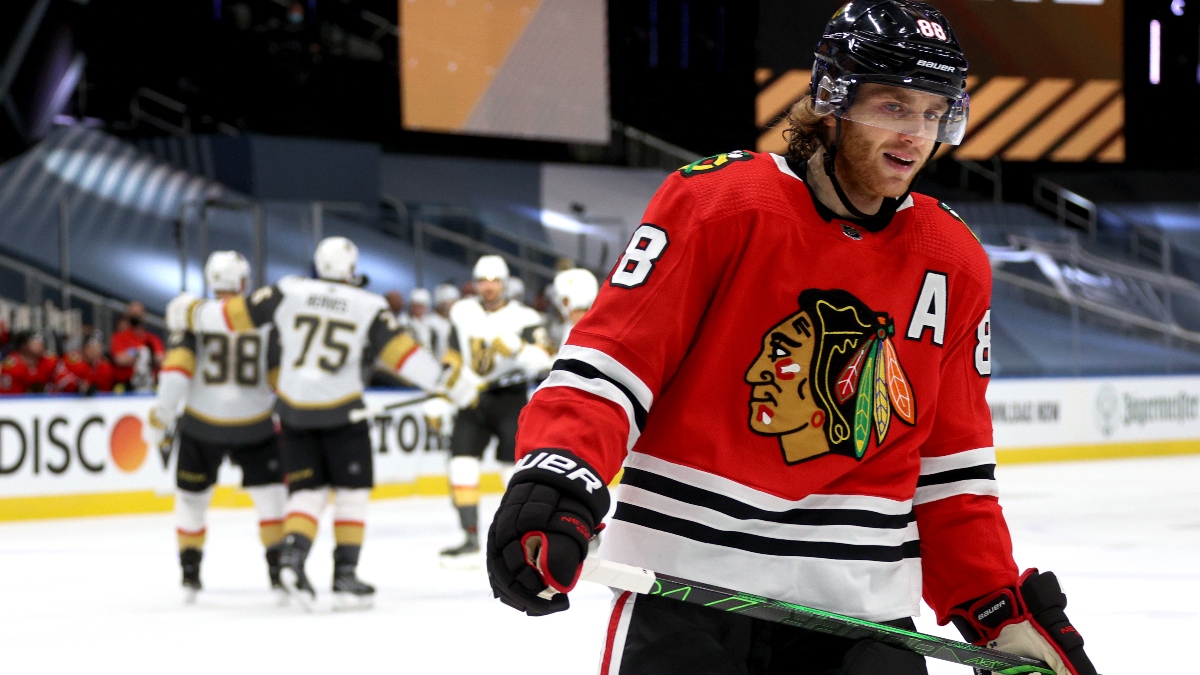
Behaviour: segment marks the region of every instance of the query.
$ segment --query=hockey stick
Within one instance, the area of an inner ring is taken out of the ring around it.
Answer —
[[[1048,665],[1040,660],[1010,654],[944,638],[913,632],[882,624],[700,583],[618,563],[589,557],[585,559],[581,579],[622,590],[671,599],[755,618],[855,640],[869,639],[927,657],[973,667],[982,672],[992,671],[1001,675],[1016,675],[1030,673],[1055,675]],[[549,590],[542,597],[552,596],[553,592]]]
[[[443,395],[435,392],[434,394],[429,394],[408,400],[383,406],[379,409],[371,410],[375,413],[397,409],[425,402],[432,399],[437,398]]]

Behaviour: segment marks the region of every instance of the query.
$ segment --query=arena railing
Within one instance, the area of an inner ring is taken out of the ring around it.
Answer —
[[[1074,330],[1078,331],[1081,310],[1103,317],[1124,328],[1134,328],[1158,335],[1168,347],[1177,344],[1193,351],[1200,351],[1200,327],[1185,327],[1179,323],[1176,304],[1183,302],[1200,309],[1200,284],[1182,277],[1125,263],[1098,255],[1083,248],[1076,233],[1072,233],[1065,243],[1011,234],[1007,236],[1009,246],[984,246],[992,262],[994,279],[1067,306]],[[1028,266],[1021,263],[1031,263],[1036,272]]]

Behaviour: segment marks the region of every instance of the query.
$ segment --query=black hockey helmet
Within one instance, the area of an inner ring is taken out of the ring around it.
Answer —
[[[961,142],[966,130],[969,102],[966,91],[967,61],[948,21],[937,9],[927,4],[910,0],[855,0],[844,5],[830,20],[816,49],[811,84],[811,92],[816,112],[955,145]],[[945,96],[949,107],[939,118],[933,119],[924,111],[876,111],[851,109],[858,87],[865,83],[878,83]]]

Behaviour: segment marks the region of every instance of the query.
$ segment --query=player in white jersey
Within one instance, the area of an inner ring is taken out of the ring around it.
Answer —
[[[356,569],[362,544],[368,497],[373,484],[373,459],[363,398],[362,361],[379,361],[401,377],[428,390],[435,389],[442,367],[402,329],[382,297],[360,288],[364,280],[356,273],[357,247],[344,237],[331,237],[320,242],[313,257],[318,278],[284,277],[276,285],[260,288],[247,299],[237,297],[221,303],[204,303],[191,313],[193,324],[225,323],[235,330],[249,331],[272,323],[278,331],[281,348],[276,410],[282,423],[282,460],[289,491],[281,562],[284,587],[307,609],[316,595],[303,569],[317,529],[317,522],[333,488],[335,542],[333,587],[335,607],[369,606],[375,589],[357,578]]]
[[[586,269],[574,268],[557,273],[553,283],[553,302],[560,321],[555,324],[555,334],[550,335],[556,349],[565,344],[573,327],[578,323],[590,308],[598,295],[599,285],[595,275]]]
[[[271,588],[282,590],[279,562],[286,495],[272,415],[274,396],[269,382],[277,371],[278,349],[270,325],[241,335],[221,325],[192,332],[172,324],[168,350],[159,379],[155,404],[149,413],[148,439],[155,447],[173,435],[179,439],[175,515],[184,587],[190,601],[201,588],[200,569],[206,533],[206,517],[219,467],[226,456],[242,470],[242,485],[250,495],[258,512],[260,537],[266,551]],[[249,280],[250,267],[244,256],[234,251],[218,251],[211,254],[204,268],[207,283],[219,299],[242,296]]]
[[[450,398],[460,407],[451,436],[451,457],[448,469],[453,504],[457,508],[466,538],[462,545],[441,551],[446,561],[473,555],[479,551],[477,528],[481,458],[493,436],[498,439],[497,460],[509,466],[513,463],[518,416],[528,399],[527,386],[532,376],[550,369],[551,361],[541,315],[525,305],[506,299],[505,292],[510,270],[500,256],[482,256],[473,271],[478,296],[459,300],[450,309],[451,330],[448,350],[443,360],[451,369],[446,380]]]
[[[432,352],[437,359],[442,359],[447,349],[450,329],[450,324],[448,319],[432,308],[432,297],[428,290],[418,287],[411,292],[409,301],[410,311],[410,328],[419,344]]]

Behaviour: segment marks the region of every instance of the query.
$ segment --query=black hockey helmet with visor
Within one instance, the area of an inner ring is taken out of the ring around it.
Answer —
[[[967,61],[946,18],[933,6],[909,0],[857,0],[844,5],[831,19],[816,49],[811,84],[811,92],[816,112],[896,132],[954,145],[960,144],[965,134],[970,100],[966,92]],[[880,106],[855,105],[855,98],[862,84],[874,83],[931,94],[946,99],[946,110],[908,105],[894,100]]]

